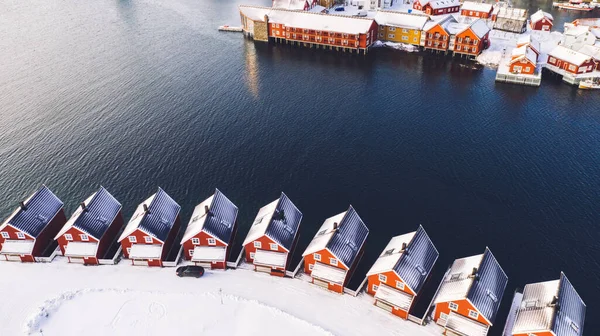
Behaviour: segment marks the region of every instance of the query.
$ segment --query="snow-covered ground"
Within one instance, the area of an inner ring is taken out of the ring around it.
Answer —
[[[64,259],[58,258],[50,264],[29,264],[0,262],[0,335],[42,334],[47,335],[154,335],[177,334],[226,335],[301,335],[441,335],[441,330],[433,324],[424,327],[395,317],[372,305],[372,298],[364,294],[355,297],[332,293],[298,279],[280,278],[247,270],[208,271],[202,279],[176,277],[173,268],[134,267],[125,262],[115,266],[86,266],[66,263]]]
[[[409,52],[418,52],[420,48],[414,45],[403,43],[387,42],[383,42],[379,40],[377,40],[373,45],[373,47],[384,47],[396,50],[404,51]]]

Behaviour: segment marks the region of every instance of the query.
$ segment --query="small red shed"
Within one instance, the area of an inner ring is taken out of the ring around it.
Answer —
[[[530,16],[530,25],[532,30],[550,31],[553,26],[553,16],[550,14],[541,10],[539,10]]]

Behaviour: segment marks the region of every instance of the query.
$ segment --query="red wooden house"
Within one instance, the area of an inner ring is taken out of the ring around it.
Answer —
[[[587,55],[565,47],[559,45],[552,50],[548,55],[548,64],[556,67],[574,75],[585,73],[593,72],[597,65],[592,56]]]
[[[423,287],[439,255],[437,250],[421,225],[417,231],[394,237],[390,241],[367,274],[368,281],[367,293],[375,297],[375,305],[389,312],[402,318],[407,319],[414,300]]]
[[[105,188],[101,187],[98,191],[82,202],[75,212],[55,237],[58,242],[61,252],[71,263],[94,264],[98,264],[115,240],[124,223],[121,211],[122,206]]]
[[[413,8],[424,12],[429,15],[439,15],[455,13],[459,12],[461,5],[459,0],[415,0],[413,3]]]
[[[530,26],[532,30],[550,31],[553,26],[553,17],[552,15],[541,10],[539,10],[530,16]]]
[[[457,22],[453,16],[449,15],[440,20],[429,22],[424,26],[422,36],[422,46],[426,49],[438,51],[442,51],[446,52],[448,50],[450,42],[450,33],[448,30],[448,26],[452,24]]]
[[[185,260],[189,260],[206,268],[213,269],[226,269],[231,245],[236,228],[236,221],[238,209],[226,196],[217,189],[213,195],[195,207],[193,214],[181,241],[184,252],[183,256]]]
[[[295,244],[300,223],[302,218],[302,214],[286,195],[282,193],[280,198],[261,208],[258,213],[243,243],[246,260],[254,265],[255,271],[263,272],[278,276],[285,276],[286,270]]]
[[[469,1],[464,1],[461,7],[461,16],[480,18],[485,19],[491,18],[493,9],[493,5],[485,3]]]
[[[180,217],[179,219],[180,206],[163,190],[160,187],[157,192],[138,206],[135,212],[118,240],[122,246],[124,256],[132,261],[132,265],[157,266],[162,267],[164,260],[173,246],[175,238],[179,231],[180,225]]]
[[[21,203],[19,207],[0,226],[0,260],[30,262],[35,262],[37,257],[41,257],[46,250],[52,247],[55,235],[66,222],[66,218],[63,207],[63,202],[50,191],[46,186],[42,186],[37,192]]]
[[[478,19],[468,24],[452,24],[447,28],[451,35],[450,39],[454,44],[454,54],[462,54],[476,56],[480,54],[489,44],[489,34],[490,30],[485,21],[480,19]]]
[[[433,320],[453,334],[486,335],[489,329],[494,323],[508,279],[506,275],[489,249],[486,248],[484,254],[455,260],[446,273],[434,299]]]
[[[531,46],[527,44],[513,49],[511,59],[508,64],[510,73],[517,74],[526,74],[530,75],[534,74],[537,64],[537,59],[538,55]]]
[[[518,304],[515,320],[508,319],[504,335],[519,336],[582,336],[585,322],[586,305],[562,271],[558,280],[527,284],[524,288],[519,298],[516,294],[515,299]]]
[[[585,45],[578,51],[581,53],[592,57],[592,58],[596,63],[596,71],[600,71],[600,46],[594,45]]]
[[[345,286],[359,261],[369,230],[351,205],[348,210],[335,216],[328,218],[323,224],[303,254],[304,262],[304,272],[310,275],[312,283],[332,291],[342,294]]]

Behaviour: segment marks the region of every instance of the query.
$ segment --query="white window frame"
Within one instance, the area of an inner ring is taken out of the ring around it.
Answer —
[[[388,39],[390,39],[395,38],[395,34],[388,34]]]
[[[1,234],[3,238],[8,239],[10,238],[10,234],[7,232],[3,232],[5,231],[1,232]]]
[[[255,252],[250,252],[250,257],[253,261],[255,258]]]
[[[390,31],[394,31],[397,29],[394,27],[389,27],[388,30]]]
[[[334,266],[338,266],[338,260],[335,258],[330,258],[330,265]]]
[[[372,285],[372,289],[374,292],[378,292],[377,291],[379,287],[378,285],[374,284]]]
[[[279,250],[278,249],[278,245],[275,243],[271,243],[269,244],[270,250],[275,251]]]
[[[17,232],[17,238],[20,239],[25,239],[25,237],[24,233],[20,232]]]
[[[190,249],[188,250],[190,257],[194,257],[193,256],[194,249]]]
[[[314,260],[317,261],[321,261],[321,255],[317,253],[314,253],[313,256]]]
[[[379,274],[378,277],[378,278],[380,282],[385,282],[383,283],[387,282],[387,276],[383,274]]]
[[[64,233],[64,238],[68,241],[72,241],[73,239],[72,235],[67,233],[65,235]]]
[[[128,257],[130,254],[131,248],[129,247],[127,248],[126,249]]]
[[[208,245],[216,245],[216,239],[214,238],[207,238],[207,241]]]
[[[253,244],[254,247],[257,248],[261,248],[262,246],[261,242],[259,241],[254,241]]]
[[[311,272],[314,268],[314,264],[309,264],[309,269]]]
[[[130,236],[128,237],[129,241],[129,242],[133,243],[137,243],[137,239],[136,236]]]
[[[405,285],[404,282],[400,281],[397,280],[396,283],[396,288],[401,289],[399,290],[403,290],[405,289]]]
[[[200,239],[198,238],[192,238],[191,241],[193,245],[199,245],[200,243]]]
[[[408,29],[402,29],[402,33],[406,33],[404,34],[408,33]]]
[[[473,310],[469,310],[468,316],[471,318],[476,319],[478,319],[479,315],[479,313],[478,312]]]
[[[447,316],[449,315],[443,312],[442,313],[441,311],[440,316],[439,318],[443,320],[447,320],[449,316]]]
[[[153,242],[152,237],[148,236],[145,236],[144,238],[144,242],[148,244],[151,244]]]
[[[449,302],[448,305],[449,309],[453,311],[457,311],[459,307],[459,305],[457,303],[453,302]]]
[[[407,36],[402,36],[402,40],[404,41],[408,41],[409,39],[409,37]]]
[[[81,241],[89,241],[89,236],[86,234],[80,234],[80,237]]]

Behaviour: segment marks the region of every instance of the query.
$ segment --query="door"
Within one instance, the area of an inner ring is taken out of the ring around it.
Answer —
[[[270,267],[260,266],[256,265],[258,266],[255,266],[256,271],[260,272],[264,272],[269,274],[271,273],[271,269]]]
[[[134,266],[148,266],[148,260],[134,259],[132,261]]]
[[[20,262],[21,260],[20,256],[18,255],[4,255],[6,256],[6,260],[9,261],[16,261]]]
[[[388,312],[392,313],[393,309],[394,308],[390,305],[386,303],[379,300],[376,301],[376,306],[383,309]]]
[[[84,264],[84,260],[83,258],[75,257],[69,257],[69,262],[71,263]]]
[[[329,283],[315,278],[313,278],[313,283],[319,286],[324,288],[329,289]]]

